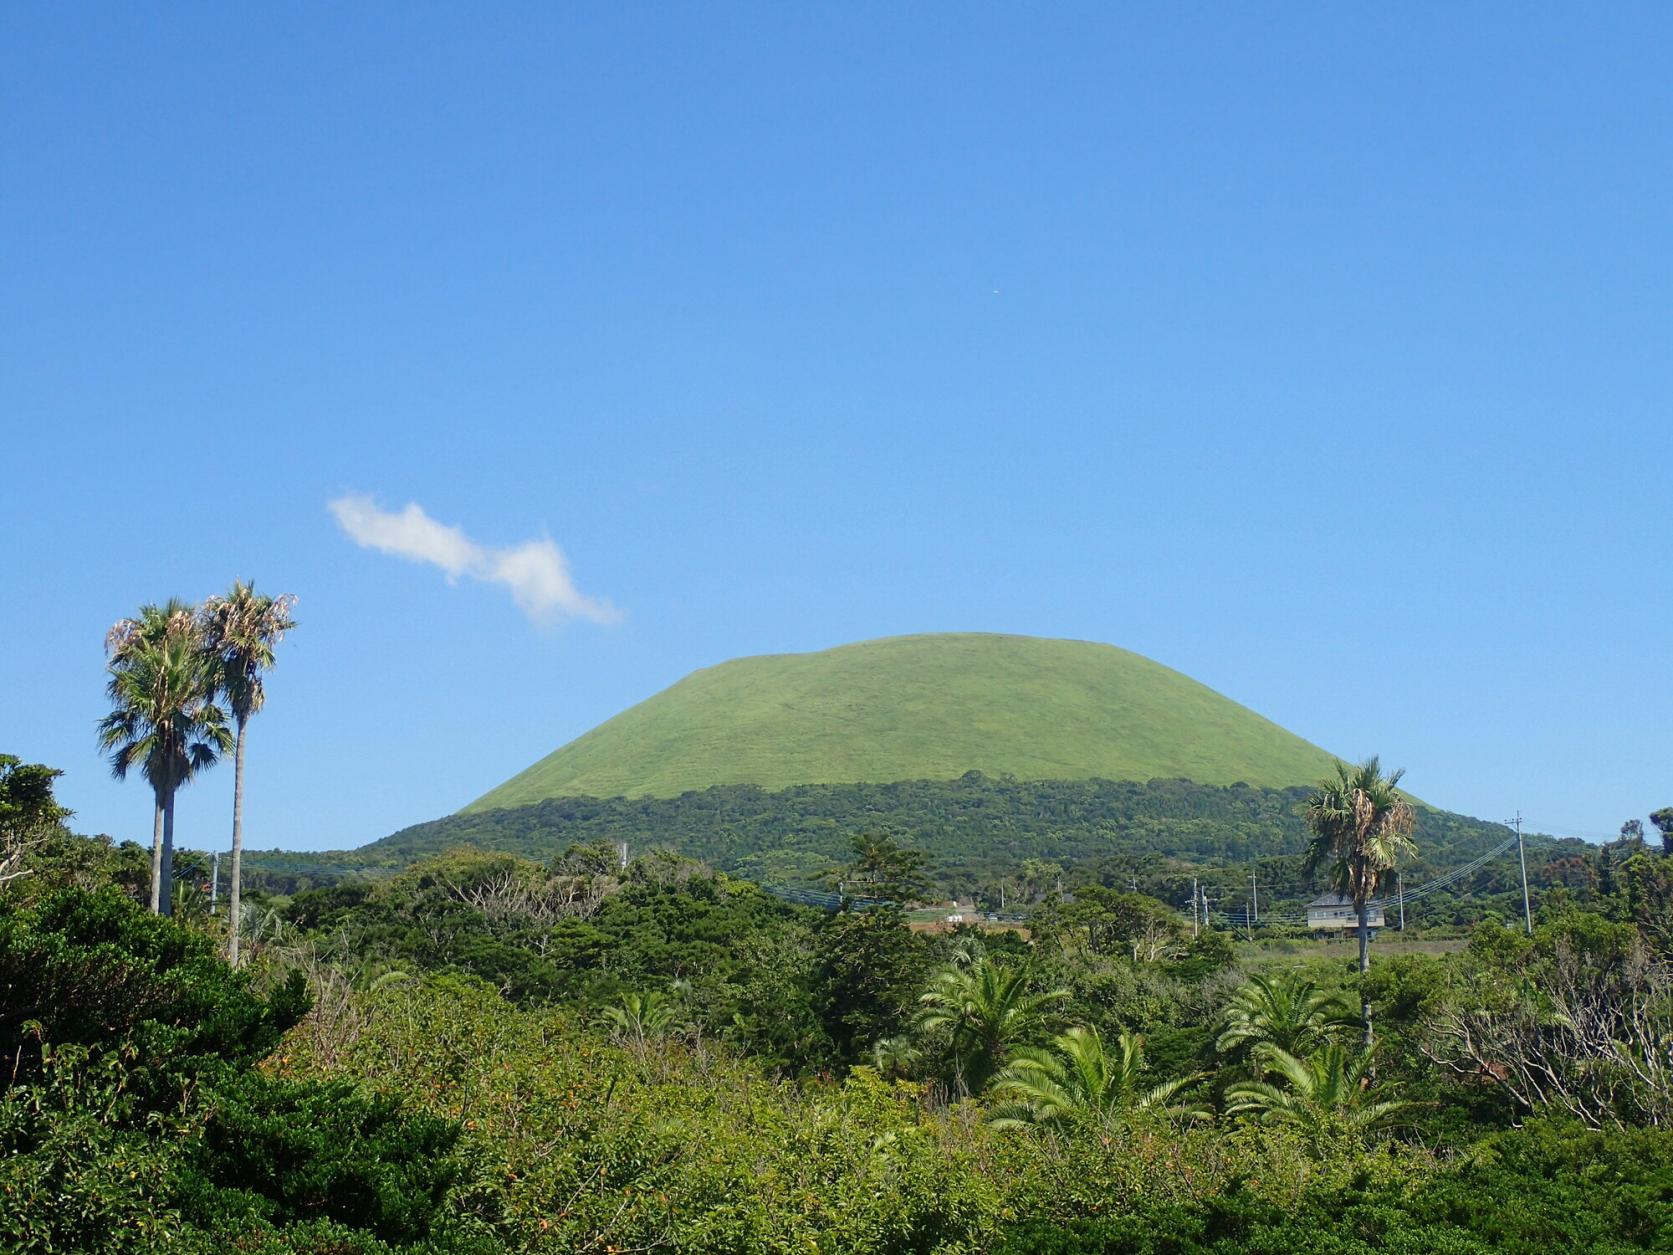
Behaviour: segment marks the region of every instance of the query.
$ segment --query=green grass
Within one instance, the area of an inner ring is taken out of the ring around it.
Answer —
[[[1203,784],[1281,787],[1314,783],[1330,770],[1332,755],[1182,674],[1126,650],[1095,643],[985,634],[945,634],[887,638],[814,653],[744,658],[700,671],[585,734],[473,802],[466,811],[528,805],[555,796],[673,796],[719,784],[756,784],[771,790],[798,785],[952,779],[972,770],[1026,780],[1186,778]]]

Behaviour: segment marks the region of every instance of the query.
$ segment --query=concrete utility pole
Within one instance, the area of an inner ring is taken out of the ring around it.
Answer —
[[[1403,932],[1405,925],[1403,897],[1403,873],[1397,871],[1397,894],[1399,909],[1399,931]]]
[[[1525,851],[1522,834],[1522,819],[1519,809],[1514,818],[1506,822],[1515,829],[1517,838],[1522,888],[1524,903],[1525,927],[1528,935],[1532,935],[1531,909],[1527,877]]]
[[[218,899],[219,861],[221,856],[219,850],[212,853],[212,868],[210,914],[214,915]]]
[[[620,868],[625,871],[629,863],[629,846],[626,841],[618,843],[618,855]]]
[[[1198,917],[1198,880],[1195,876],[1193,880],[1192,903],[1193,938],[1197,937],[1199,932]]]
[[[1256,873],[1253,869],[1250,876],[1251,882],[1251,910],[1252,914],[1251,927],[1254,923],[1258,923],[1258,891]]]

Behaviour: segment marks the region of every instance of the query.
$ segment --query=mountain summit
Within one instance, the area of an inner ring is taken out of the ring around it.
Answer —
[[[1332,755],[1188,677],[1134,653],[1105,644],[993,634],[932,634],[879,639],[812,653],[746,657],[698,671],[563,746],[469,805],[467,811],[520,806],[564,796],[672,796],[721,784],[754,784],[770,790],[806,784],[952,779],[971,771],[1035,780],[1184,778],[1204,784],[1280,787],[1313,783],[1330,769]]]

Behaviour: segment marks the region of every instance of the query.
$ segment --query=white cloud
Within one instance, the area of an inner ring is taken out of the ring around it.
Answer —
[[[398,512],[382,511],[371,497],[363,494],[346,494],[327,503],[342,530],[359,546],[440,567],[452,581],[462,576],[507,587],[519,607],[536,622],[549,622],[559,618],[579,618],[606,625],[617,621],[621,615],[609,602],[586,596],[575,587],[565,555],[552,539],[544,538],[498,549],[477,544],[459,529],[436,522],[415,502]]]

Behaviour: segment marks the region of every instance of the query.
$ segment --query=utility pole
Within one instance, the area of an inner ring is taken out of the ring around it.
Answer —
[[[210,910],[211,917],[215,914],[218,897],[219,861],[221,856],[219,850],[212,853],[211,895]]]
[[[1397,895],[1399,907],[1399,931],[1403,932],[1405,925],[1403,895],[1403,873],[1397,870]]]
[[[629,863],[629,847],[628,842],[624,841],[618,843],[617,851],[620,868],[625,871]]]
[[[1525,924],[1527,935],[1532,935],[1531,909],[1527,877],[1525,851],[1522,834],[1522,819],[1519,810],[1511,821],[1506,821],[1508,825],[1513,826],[1516,831],[1524,906]]]
[[[1250,874],[1251,884],[1251,909],[1252,915],[1251,928],[1254,923],[1258,923],[1258,891],[1256,873],[1253,869]]]
[[[1199,932],[1198,917],[1198,879],[1193,877],[1192,904],[1193,938],[1197,937]]]

